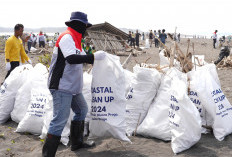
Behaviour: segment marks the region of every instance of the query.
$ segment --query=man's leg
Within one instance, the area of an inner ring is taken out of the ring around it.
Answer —
[[[32,42],[28,42],[27,45],[28,43],[28,53],[30,53],[31,45],[32,47]]]
[[[56,90],[51,90],[51,93],[53,97],[53,118],[51,122],[50,123],[48,132],[45,144],[44,144],[42,152],[43,157],[51,157],[55,156],[58,146],[59,145],[62,132],[66,124],[70,114],[70,110],[72,98],[72,94],[67,93]]]
[[[45,41],[43,41],[42,43],[43,49],[45,46]]]
[[[11,68],[7,73],[6,78],[5,76],[5,80],[15,68],[19,66],[19,62],[17,61],[12,61],[11,63],[10,61],[11,67]]]
[[[72,103],[71,108],[72,106],[72,109],[75,114],[71,123],[70,135],[71,143],[71,150],[74,151],[80,148],[86,148],[91,147],[95,145],[94,141],[89,141],[85,143],[83,142],[84,134],[84,122],[86,115],[88,111],[88,107],[86,102],[81,92],[80,94],[73,96]]]
[[[85,120],[86,115],[88,111],[88,107],[86,102],[84,98],[82,93],[78,94],[74,96],[73,97],[72,101],[71,106],[72,109],[75,114],[73,118],[74,121],[80,121]]]
[[[213,39],[213,47],[216,48],[215,46],[216,42],[216,39]]]

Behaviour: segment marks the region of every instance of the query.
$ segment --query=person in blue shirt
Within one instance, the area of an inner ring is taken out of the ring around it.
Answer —
[[[165,44],[165,43],[167,36],[165,32],[165,29],[163,29],[161,34],[159,36],[160,39],[163,44]]]

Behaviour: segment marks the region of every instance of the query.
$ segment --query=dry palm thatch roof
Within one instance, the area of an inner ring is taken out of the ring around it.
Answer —
[[[86,37],[91,43],[95,48],[97,50],[104,50],[108,52],[114,53],[119,51],[123,51],[125,50],[124,43],[128,38],[128,34],[124,32],[110,24],[106,22],[105,23],[93,25],[92,27],[88,28],[86,33]]]

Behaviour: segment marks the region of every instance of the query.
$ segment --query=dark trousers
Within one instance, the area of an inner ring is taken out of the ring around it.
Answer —
[[[139,46],[139,41],[140,40],[136,39],[136,46],[140,47]]]
[[[133,38],[132,37],[130,46],[134,46],[135,48],[135,39]]]
[[[11,68],[7,73],[6,78],[5,76],[5,80],[15,68],[19,66],[19,62],[17,61],[12,61],[11,63],[10,61],[11,67]]]
[[[128,39],[127,43],[130,44],[131,42],[131,38],[128,38]]]
[[[28,42],[27,45],[28,43],[28,51],[29,53],[32,45],[32,42]]]
[[[213,39],[213,47],[216,48],[215,46],[216,44],[216,39]]]
[[[39,41],[39,47],[41,47],[41,45],[44,49],[45,45],[45,41]]]
[[[158,39],[155,38],[155,47],[158,47],[159,46],[159,42]]]
[[[36,43],[36,42],[35,40],[32,44],[32,45],[35,49]]]

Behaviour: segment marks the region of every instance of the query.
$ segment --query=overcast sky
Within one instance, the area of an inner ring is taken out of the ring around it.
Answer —
[[[232,0],[0,0],[0,27],[11,27],[13,28],[16,23],[22,23],[27,28],[56,27],[63,27],[65,26],[64,22],[69,20],[72,11],[81,11],[87,13],[89,21],[93,24],[102,23],[106,21],[119,28],[124,28],[139,29],[143,31],[156,30],[165,28],[167,32],[174,32],[176,26],[178,32],[185,34],[209,34],[213,33],[215,29],[218,29],[219,33],[232,33],[232,21],[231,17],[232,11]]]

